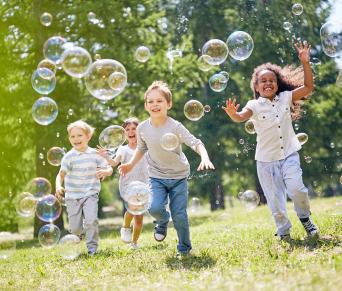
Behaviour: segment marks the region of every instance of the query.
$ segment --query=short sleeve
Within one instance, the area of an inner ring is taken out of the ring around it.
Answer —
[[[120,157],[119,162],[122,162],[123,161],[124,153],[124,148],[121,146],[119,146],[119,147],[115,154],[115,158]]]
[[[137,149],[141,152],[146,153],[148,150],[146,143],[143,138],[142,135],[142,131],[141,124],[139,124],[136,130],[137,136]]]
[[[177,128],[177,134],[179,138],[180,142],[180,143],[184,143],[188,146],[195,150],[196,148],[199,144],[203,144],[201,140],[197,138],[188,131],[189,130],[185,128],[184,125],[179,122]]]
[[[279,94],[279,98],[283,101],[282,102],[290,106],[291,107],[293,102],[292,101],[292,91],[284,91]]]
[[[62,159],[61,164],[60,171],[62,171],[66,173],[67,173],[71,170],[70,159],[68,155],[64,155],[64,157]]]
[[[244,107],[243,110],[246,109],[248,109],[252,111],[253,112],[253,116],[256,112],[255,105],[256,105],[255,101],[257,100],[249,100]]]

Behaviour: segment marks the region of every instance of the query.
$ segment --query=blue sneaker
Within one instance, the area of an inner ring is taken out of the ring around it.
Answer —
[[[159,242],[161,242],[166,238],[167,234],[167,223],[165,227],[161,227],[157,224],[155,227],[154,232],[154,239]]]

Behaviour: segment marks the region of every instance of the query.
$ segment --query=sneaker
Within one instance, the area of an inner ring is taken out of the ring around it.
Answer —
[[[130,244],[130,248],[133,250],[137,250],[139,248],[136,242],[131,242]]]
[[[96,253],[96,251],[94,250],[89,250],[88,253],[89,256],[94,256]]]
[[[290,234],[283,234],[285,235],[280,235],[280,240],[283,241],[287,242],[291,241],[291,237]]]
[[[190,251],[188,252],[181,252],[177,251],[176,256],[176,258],[181,259],[185,258],[190,256]]]
[[[161,242],[166,238],[167,234],[167,228],[163,229],[159,229],[157,224],[156,228],[155,226],[154,234],[154,238],[156,241]]]
[[[129,228],[124,228],[123,226],[120,230],[121,238],[122,241],[126,243],[130,243],[131,241],[131,229]]]
[[[300,220],[309,237],[311,237],[318,236],[319,232],[317,226],[311,221],[310,217],[306,218],[300,218]]]

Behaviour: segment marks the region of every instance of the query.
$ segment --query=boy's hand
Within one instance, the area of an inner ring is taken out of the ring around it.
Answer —
[[[214,170],[215,168],[211,161],[210,162],[209,158],[206,158],[202,159],[200,164],[199,165],[197,169],[197,171],[205,170],[206,169],[210,169]]]
[[[98,168],[96,171],[96,178],[101,180],[102,181],[106,178],[104,177],[110,176],[112,172],[111,168],[109,169],[104,169]]]
[[[231,98],[230,97],[227,101],[226,99],[226,107],[222,106],[222,109],[231,117],[235,115],[237,111],[240,106],[240,104],[236,104],[236,98],[233,99],[233,102]]]
[[[119,173],[121,176],[125,176],[128,172],[130,172],[133,167],[134,166],[130,163],[124,163],[126,164],[121,164],[118,168]]]
[[[299,58],[302,63],[306,63],[310,62],[310,53],[311,45],[308,44],[307,41],[302,41],[304,42],[299,42],[294,45],[297,51],[298,55]]]
[[[96,148],[97,154],[98,154],[104,158],[108,160],[110,159],[109,154],[108,156],[108,151],[104,148],[98,145],[97,146],[97,150]]]
[[[56,188],[56,192],[55,194],[56,198],[60,201],[62,201],[64,197],[65,189],[62,187],[58,187],[60,188]]]

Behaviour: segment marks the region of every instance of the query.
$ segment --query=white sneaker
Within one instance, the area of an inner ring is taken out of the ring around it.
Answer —
[[[130,248],[133,250],[137,250],[139,248],[137,244],[138,243],[132,242],[130,244]]]
[[[121,236],[121,240],[126,243],[130,243],[131,241],[131,229],[129,228],[124,228],[122,227],[120,231]]]

